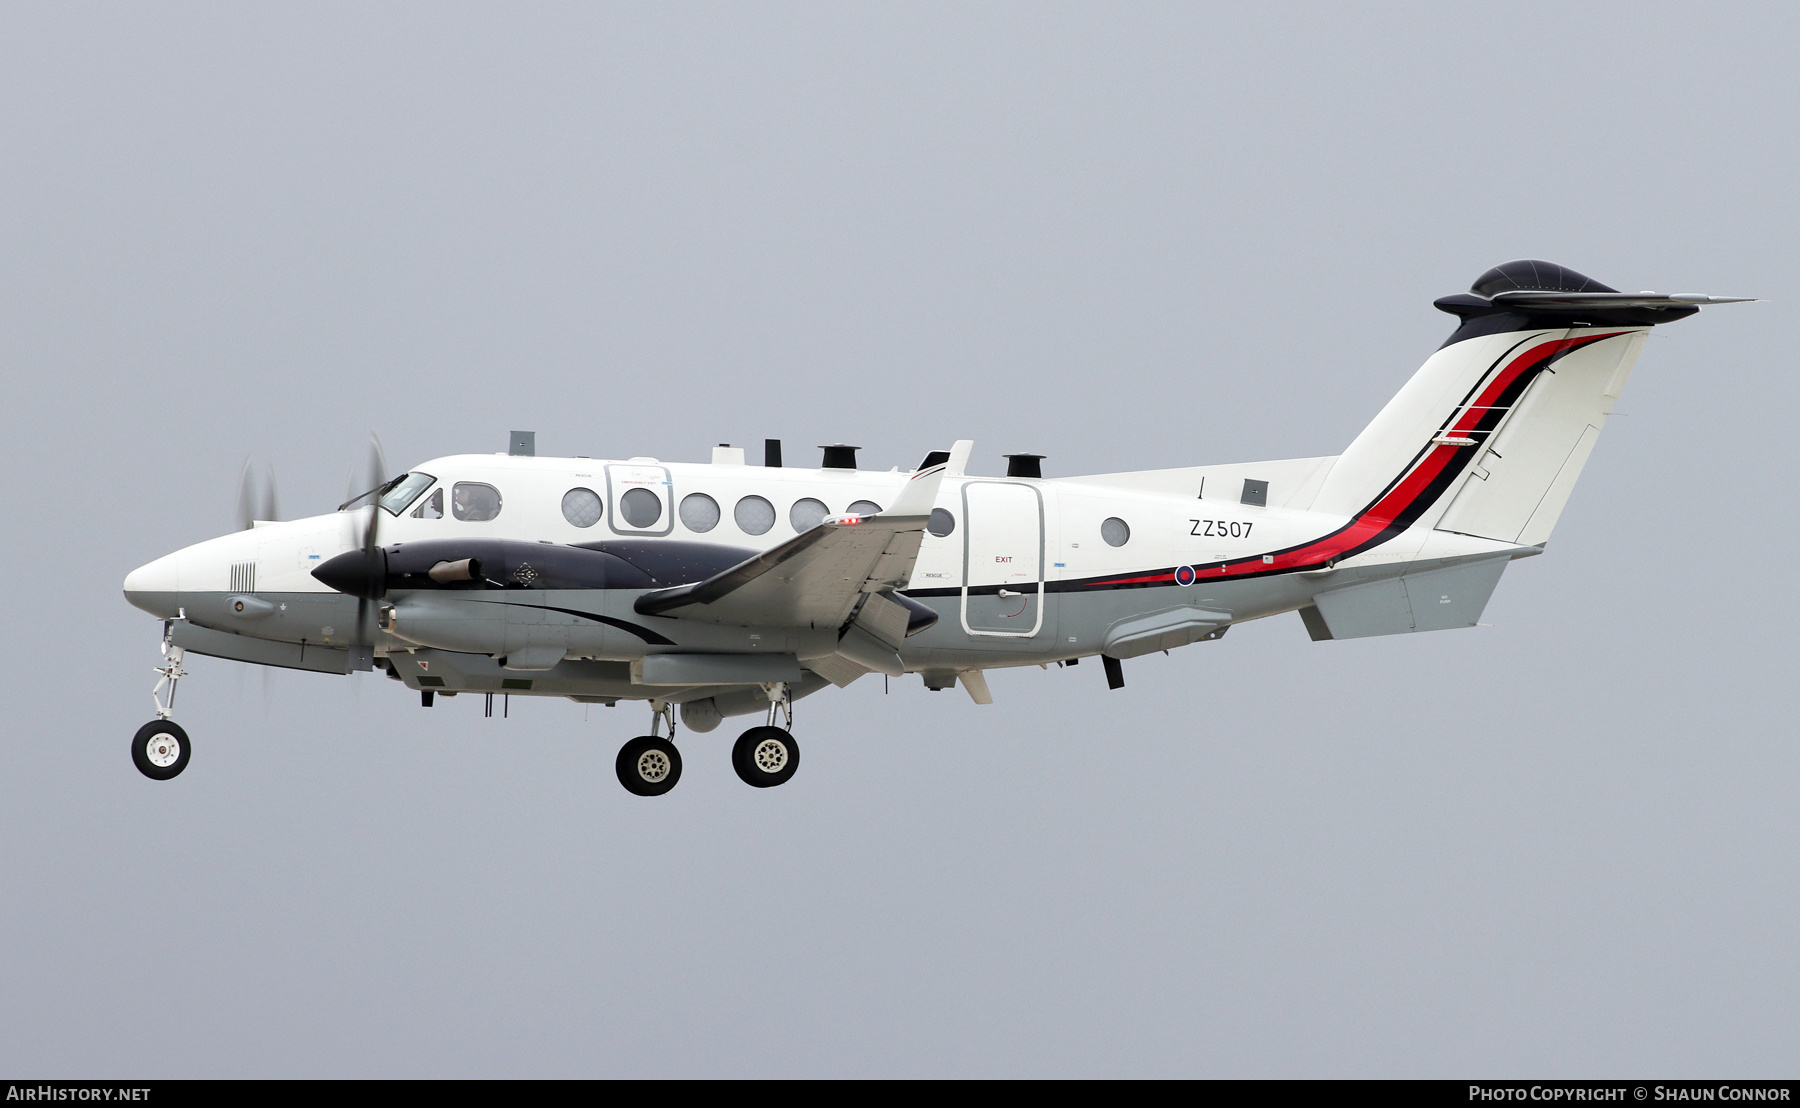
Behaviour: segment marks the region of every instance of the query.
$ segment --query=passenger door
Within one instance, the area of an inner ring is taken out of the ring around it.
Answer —
[[[1027,638],[1037,635],[1043,626],[1044,539],[1044,508],[1039,490],[1028,484],[992,481],[968,481],[962,488],[965,545],[962,599],[962,623],[969,635]]]

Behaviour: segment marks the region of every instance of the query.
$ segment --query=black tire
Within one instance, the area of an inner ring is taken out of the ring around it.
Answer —
[[[131,752],[134,764],[141,773],[154,780],[169,780],[179,775],[187,767],[191,754],[191,742],[185,730],[171,721],[159,719],[146,724],[138,730],[132,741]]]
[[[799,765],[799,748],[792,735],[781,727],[761,726],[746,731],[734,744],[732,759],[734,769],[744,782],[758,788],[767,788],[781,785],[793,777]]]
[[[616,773],[625,790],[640,796],[660,796],[672,790],[680,779],[682,768],[681,756],[672,742],[665,738],[653,736],[642,736],[628,741],[621,749],[616,760]]]

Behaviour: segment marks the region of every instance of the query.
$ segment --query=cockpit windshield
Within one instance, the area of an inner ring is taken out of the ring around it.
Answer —
[[[434,483],[435,479],[432,475],[419,472],[412,472],[403,475],[394,483],[390,484],[380,497],[381,507],[393,515],[397,516],[408,508],[417,497]]]
[[[403,474],[340,505],[338,511],[344,511],[363,506],[378,499],[381,507],[396,517],[436,480],[432,475],[416,472]]]

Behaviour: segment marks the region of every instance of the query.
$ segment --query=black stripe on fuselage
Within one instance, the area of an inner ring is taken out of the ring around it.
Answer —
[[[673,641],[647,628],[617,618],[571,609],[546,605],[527,604],[515,602],[505,602],[515,606],[557,612],[594,621],[632,633],[649,645],[679,645]]]

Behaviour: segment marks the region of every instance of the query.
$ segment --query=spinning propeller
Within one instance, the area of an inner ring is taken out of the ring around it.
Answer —
[[[235,516],[239,530],[250,530],[256,521],[272,521],[280,519],[273,467],[266,467],[259,472],[254,467],[251,459],[247,457],[241,469]]]
[[[359,475],[352,469],[347,476],[347,486],[351,494],[339,510],[348,509],[366,501],[368,515],[360,530],[360,551],[365,579],[375,586],[359,590],[354,646],[373,647],[375,632],[370,603],[381,594],[379,583],[385,580],[385,556],[379,545],[380,498],[390,486],[385,455],[377,436],[371,433],[364,471]],[[359,495],[353,493],[357,486],[370,490]]]

